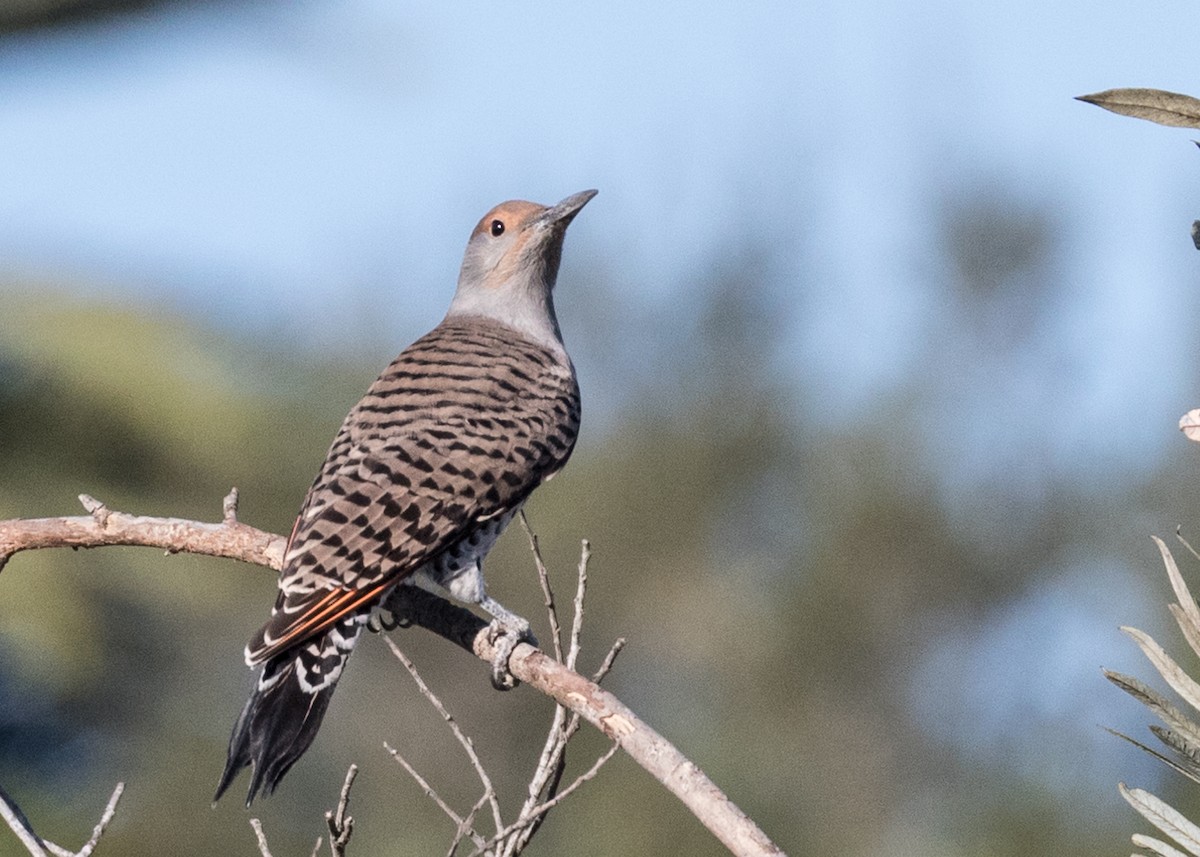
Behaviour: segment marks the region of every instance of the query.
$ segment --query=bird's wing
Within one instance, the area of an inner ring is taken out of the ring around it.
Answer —
[[[505,350],[490,342],[490,372],[471,376],[452,366],[435,369],[419,340],[389,367],[347,419],[304,503],[289,543],[272,616],[247,647],[247,661],[256,664],[323,631],[384,594],[393,585],[488,520],[516,508],[546,477],[559,469],[570,454],[578,424],[578,401],[573,376],[552,373],[544,378],[513,378],[511,372],[524,373],[525,361],[497,359]]]

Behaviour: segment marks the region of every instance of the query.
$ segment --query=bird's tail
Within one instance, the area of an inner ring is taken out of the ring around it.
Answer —
[[[265,794],[272,793],[282,778],[313,742],[343,669],[369,615],[368,611],[360,615],[347,616],[325,632],[271,658],[265,664],[261,675],[234,728],[229,745],[227,763],[214,796],[214,802],[219,799],[243,767],[253,766],[246,804],[248,808],[260,790]]]

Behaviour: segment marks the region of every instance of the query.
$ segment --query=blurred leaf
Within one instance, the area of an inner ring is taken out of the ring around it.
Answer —
[[[1132,838],[1135,845],[1149,850],[1162,857],[1186,857],[1185,854],[1167,843],[1161,841],[1141,834],[1136,834]]]
[[[1081,101],[1099,106],[1112,112],[1146,120],[1167,126],[1178,127],[1200,128],[1200,99],[1182,94],[1147,88],[1122,88],[1076,97]]]
[[[1200,829],[1175,809],[1150,793],[1141,789],[1129,789],[1123,784],[1119,784],[1120,793],[1135,809],[1157,827],[1193,854],[1200,855]]]
[[[1125,626],[1120,629],[1134,640],[1146,656],[1172,688],[1195,709],[1200,710],[1200,685],[1185,672],[1162,648],[1156,641],[1147,634],[1135,628]]]
[[[1105,669],[1104,674],[1110,681],[1146,706],[1176,732],[1186,735],[1191,745],[1200,748],[1200,726],[1189,719],[1175,706],[1170,703],[1166,698],[1135,678]]]
[[[1193,409],[1180,418],[1179,428],[1189,440],[1200,442],[1200,409]]]
[[[1154,535],[1153,540],[1159,549],[1178,603],[1170,605],[1170,609],[1187,641],[1196,654],[1200,656],[1200,608],[1190,591],[1170,551],[1163,540]]]

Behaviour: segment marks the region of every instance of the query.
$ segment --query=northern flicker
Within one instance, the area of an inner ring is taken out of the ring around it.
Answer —
[[[263,664],[262,673],[233,730],[226,765],[214,799],[218,799],[243,767],[253,765],[247,807],[261,789],[268,794],[312,743],[343,668],[373,611],[400,585],[417,584],[486,610],[513,643],[530,625],[487,596],[481,569],[486,554],[533,490],[564,467],[575,443],[580,420],[580,399],[573,366],[564,349],[552,297],[566,228],[596,191],[588,189],[549,207],[523,201],[504,202],[485,215],[469,238],[454,297],[444,321],[393,360],[347,416],[304,501],[287,546],[271,617],[245,648],[249,665]],[[497,676],[506,669],[506,655],[494,665]]]

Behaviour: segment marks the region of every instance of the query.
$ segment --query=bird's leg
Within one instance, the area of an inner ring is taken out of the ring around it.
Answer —
[[[414,585],[445,599],[480,607],[493,618],[489,631],[489,640],[496,650],[492,661],[491,682],[498,690],[507,690],[516,686],[517,681],[508,669],[508,659],[519,642],[528,641],[535,645],[537,641],[531,631],[529,621],[509,610],[487,594],[483,576],[481,558],[475,557],[468,562],[447,567],[430,564],[419,570],[401,584],[385,602],[389,610],[395,613],[397,602],[402,603],[402,593],[407,585]]]
[[[531,630],[529,621],[507,609],[494,599],[484,594],[477,603],[486,612],[494,618],[489,627],[489,639],[494,648],[491,678],[493,686],[498,690],[509,690],[516,686],[517,680],[508,668],[508,661],[516,646],[521,642],[525,641],[536,647],[537,641]]]

